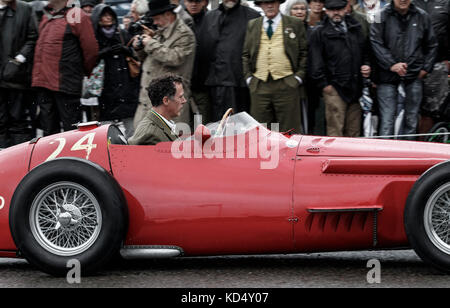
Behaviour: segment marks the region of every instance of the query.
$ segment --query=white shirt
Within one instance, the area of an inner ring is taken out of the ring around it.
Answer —
[[[276,16],[272,19],[273,23],[272,26],[273,32],[274,34],[276,30],[282,19],[281,17],[281,13],[278,13],[277,16]],[[265,16],[264,15],[263,23],[263,27],[266,33],[269,26],[268,20],[270,19]]]

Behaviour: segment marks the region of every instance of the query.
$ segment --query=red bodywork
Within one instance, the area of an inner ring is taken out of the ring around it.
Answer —
[[[9,205],[15,189],[27,172],[49,159],[60,157],[78,157],[92,161],[110,172],[122,188],[126,198],[129,212],[129,229],[125,245],[168,245],[181,247],[186,255],[205,255],[279,253],[393,248],[408,246],[403,224],[403,211],[409,191],[419,176],[434,165],[450,159],[450,146],[442,144],[385,140],[305,136],[279,137],[279,160],[276,169],[262,169],[259,158],[226,158],[230,152],[224,149],[224,158],[176,158],[172,153],[172,143],[161,143],[155,146],[138,146],[110,144],[108,140],[108,126],[92,126],[57,135],[42,138],[35,142],[19,145],[0,152],[0,257],[15,256],[16,248],[9,229]],[[247,141],[245,153],[249,154],[251,142]],[[267,132],[267,138],[275,133]]]

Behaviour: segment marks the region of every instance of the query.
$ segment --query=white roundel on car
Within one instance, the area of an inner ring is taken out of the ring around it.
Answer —
[[[1,195],[0,198],[0,210],[3,209],[3,208],[5,204],[5,200]]]
[[[296,148],[298,145],[299,144],[298,141],[293,140],[289,140],[287,141],[286,142],[286,146],[290,148]]]

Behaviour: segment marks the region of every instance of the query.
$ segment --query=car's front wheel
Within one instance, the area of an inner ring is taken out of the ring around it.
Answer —
[[[437,165],[430,169],[420,177],[411,190],[407,200],[404,215],[405,229],[409,242],[416,252],[423,260],[441,270],[450,273],[450,162],[448,161]]]
[[[99,269],[117,253],[125,236],[127,224],[127,211],[123,195],[118,184],[106,170],[90,162],[78,159],[67,158],[51,161],[43,164],[32,170],[22,181],[16,190],[11,203],[10,216],[11,231],[18,249],[29,262],[37,266],[42,270],[53,275],[62,276],[67,274],[69,261],[75,260],[79,262],[81,274],[89,274]]]

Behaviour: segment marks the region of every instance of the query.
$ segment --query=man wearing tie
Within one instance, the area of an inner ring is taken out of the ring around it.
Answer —
[[[297,18],[281,15],[280,10],[280,5],[285,0],[256,0],[255,4],[260,6],[265,16],[249,21],[243,51],[243,69],[247,84],[250,90],[251,100],[250,112],[255,119],[262,123],[279,123],[281,132],[293,129],[296,133],[301,133],[300,89],[305,78],[307,55],[306,31],[301,20]]]

